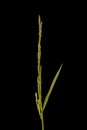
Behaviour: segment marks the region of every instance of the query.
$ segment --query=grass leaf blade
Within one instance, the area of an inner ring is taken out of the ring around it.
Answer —
[[[49,90],[45,98],[43,105],[43,112],[46,106],[50,96],[55,84],[57,79],[58,79],[61,69],[63,65],[62,63],[56,74],[52,82]]]

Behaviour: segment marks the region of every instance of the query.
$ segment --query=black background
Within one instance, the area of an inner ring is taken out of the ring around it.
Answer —
[[[45,129],[59,129],[68,128],[66,129],[82,127],[83,128],[85,121],[84,119],[86,106],[86,87],[85,83],[86,61],[86,43],[85,39],[86,33],[86,26],[85,7],[80,4],[82,3],[49,3],[41,2],[37,4],[33,3],[32,5],[25,3],[20,3],[8,3],[4,3],[1,10],[1,55],[1,84],[2,88],[1,92],[2,112],[2,122],[4,122],[4,126],[10,129],[17,128],[32,129],[41,129],[40,119],[37,110],[35,102],[35,97],[34,95],[37,90],[37,55],[38,33],[38,15],[40,15],[43,22],[42,50],[42,83],[43,101],[44,99],[52,81],[52,80],[61,64],[63,62],[63,67],[60,74],[46,108],[44,112]]]

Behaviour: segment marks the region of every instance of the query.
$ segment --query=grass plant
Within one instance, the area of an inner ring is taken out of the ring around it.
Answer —
[[[63,65],[62,63],[61,65],[53,79],[53,80],[49,89],[43,103],[42,102],[42,80],[41,76],[42,72],[41,57],[41,44],[42,30],[42,22],[39,14],[38,18],[39,32],[38,48],[37,57],[37,65],[38,63],[37,68],[38,73],[37,78],[37,92],[35,92],[35,97],[37,109],[40,117],[41,122],[42,130],[44,130],[44,111],[46,107],[48,101],[53,89],[58,78],[62,67]]]

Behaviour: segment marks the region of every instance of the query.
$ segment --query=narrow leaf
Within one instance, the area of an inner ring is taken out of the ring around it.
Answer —
[[[54,86],[59,75],[62,67],[63,65],[62,63],[56,74],[52,82],[49,90],[45,98],[43,105],[43,112],[45,108],[49,99],[49,98]]]

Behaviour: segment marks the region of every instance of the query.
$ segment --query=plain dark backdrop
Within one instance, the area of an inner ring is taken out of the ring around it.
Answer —
[[[22,3],[18,3],[10,4],[13,6],[8,6],[4,3],[1,10],[1,43],[1,67],[2,65],[1,72],[1,84],[2,88],[1,92],[2,110],[2,122],[4,122],[4,126],[10,129],[17,128],[32,129],[36,129],[41,130],[41,126],[40,121],[35,102],[35,98],[34,94],[37,89],[37,55],[38,33],[38,15],[40,15],[43,22],[42,50],[42,81],[43,100],[49,88],[53,78],[61,64],[63,62],[63,67],[60,74],[46,108],[44,112],[45,125],[45,129],[51,129],[49,128],[57,129],[61,129],[65,128],[69,129],[74,128],[80,128],[84,126],[85,122],[84,120],[86,107],[86,86],[85,82],[86,64],[86,43],[85,39],[86,33],[86,26],[85,7],[75,3],[57,3],[59,4],[54,3],[50,3],[40,2],[39,4],[35,4],[31,5],[26,3],[26,4]]]

